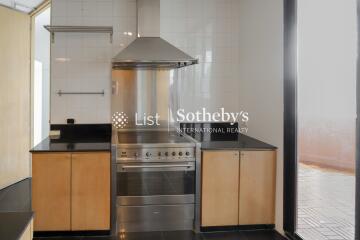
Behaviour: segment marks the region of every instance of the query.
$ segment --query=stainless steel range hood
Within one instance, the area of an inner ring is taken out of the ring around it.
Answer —
[[[118,54],[113,58],[112,63],[113,69],[131,69],[135,68],[156,69],[170,69],[183,67],[198,63],[198,60],[194,58],[172,45],[168,42],[160,37],[160,0],[137,0],[137,38]]]

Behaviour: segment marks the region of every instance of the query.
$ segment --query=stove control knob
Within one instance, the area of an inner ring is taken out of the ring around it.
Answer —
[[[149,153],[148,151],[146,154],[147,157],[150,157],[151,155],[150,151]]]
[[[165,156],[168,156],[170,154],[167,152],[165,152]]]
[[[187,156],[191,155],[189,154],[191,153],[187,151],[185,154]]]
[[[135,157],[138,157],[138,153],[136,151],[134,154]]]
[[[180,156],[184,155],[183,154],[180,150],[179,155]]]
[[[158,156],[160,157],[162,155],[161,152],[158,152]]]
[[[172,152],[172,156],[175,156],[176,154],[176,152]]]

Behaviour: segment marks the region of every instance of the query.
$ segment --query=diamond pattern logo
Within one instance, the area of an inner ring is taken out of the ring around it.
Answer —
[[[127,115],[123,112],[115,112],[112,117],[112,123],[115,128],[120,129],[124,129],[122,128],[126,127],[127,123],[128,123],[128,119]]]

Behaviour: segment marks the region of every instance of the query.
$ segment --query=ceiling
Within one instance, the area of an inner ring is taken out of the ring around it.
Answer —
[[[0,0],[0,5],[4,5],[11,8],[27,13],[31,12],[32,11],[44,1],[45,0]]]

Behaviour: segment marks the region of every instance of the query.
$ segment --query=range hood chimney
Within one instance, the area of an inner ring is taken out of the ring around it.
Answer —
[[[137,38],[112,59],[112,65],[113,69],[131,69],[135,68],[156,69],[170,69],[183,67],[198,63],[198,60],[185,53],[160,37],[160,0],[137,0],[137,32],[136,34]]]

